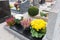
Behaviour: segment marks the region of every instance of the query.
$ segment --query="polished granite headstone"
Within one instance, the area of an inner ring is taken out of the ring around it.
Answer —
[[[10,12],[9,1],[0,1],[0,22],[4,21],[5,19],[6,18],[10,16],[12,14]]]

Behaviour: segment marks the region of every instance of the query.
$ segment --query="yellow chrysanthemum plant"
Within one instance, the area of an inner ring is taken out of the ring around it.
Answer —
[[[35,19],[31,21],[31,33],[32,37],[41,38],[46,34],[46,26],[47,22],[42,19]]]

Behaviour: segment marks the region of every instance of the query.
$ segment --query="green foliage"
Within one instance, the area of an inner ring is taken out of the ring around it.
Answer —
[[[36,16],[38,14],[39,10],[37,7],[33,6],[31,6],[28,10],[28,14],[31,16]]]
[[[46,14],[42,12],[40,12],[41,17],[42,16],[45,16],[46,18]]]
[[[19,24],[20,22],[21,21],[17,19],[13,19],[15,20],[15,23]]]
[[[23,17],[21,17],[21,20],[17,19],[14,19],[15,23],[20,24],[20,21],[23,20]]]
[[[38,32],[34,29],[31,28],[31,31],[32,37],[41,38],[46,34],[46,29],[42,30],[41,30]]]

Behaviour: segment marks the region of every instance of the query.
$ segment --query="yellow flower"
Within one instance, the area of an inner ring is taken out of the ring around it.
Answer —
[[[36,29],[36,31],[38,31],[42,29],[45,29],[47,23],[42,19],[35,19],[31,21],[31,24],[32,28]]]

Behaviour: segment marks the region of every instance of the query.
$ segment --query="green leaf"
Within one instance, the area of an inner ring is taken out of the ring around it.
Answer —
[[[44,34],[39,33],[39,38],[42,38],[42,36],[46,35]]]
[[[38,38],[38,34],[37,31],[36,31],[33,29],[31,29],[32,37],[34,37]]]
[[[46,29],[47,28],[41,30],[42,33],[46,33]]]
[[[32,32],[32,37],[36,37],[35,36]]]
[[[42,30],[41,32],[37,32],[37,31],[31,28],[31,31],[32,37],[40,38],[44,36],[46,32],[46,29]]]
[[[18,23],[19,25],[20,21],[21,20],[16,19],[14,19],[16,23]]]
[[[41,17],[42,16],[46,16],[47,15],[42,12],[40,12]]]
[[[38,38],[38,34],[39,33],[35,32],[35,37]]]

